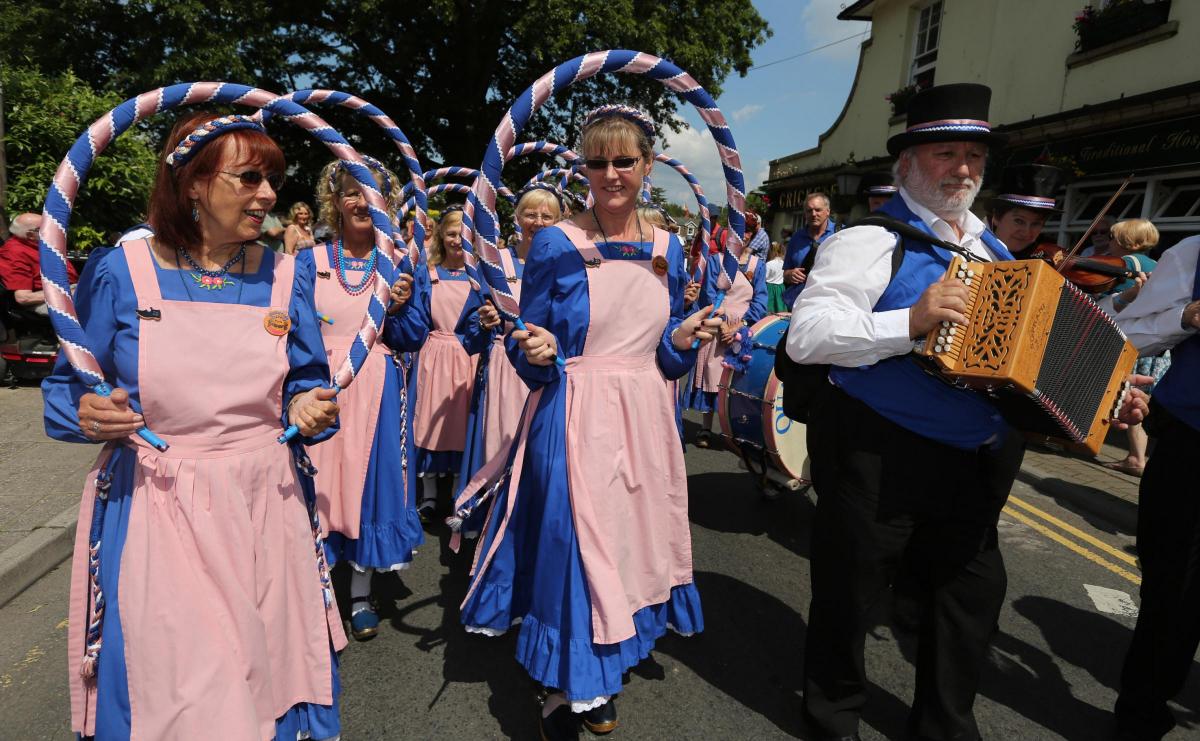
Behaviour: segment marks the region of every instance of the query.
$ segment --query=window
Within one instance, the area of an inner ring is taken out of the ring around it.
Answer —
[[[1160,231],[1159,252],[1184,238],[1200,232],[1200,170],[1135,178],[1108,213],[1116,221],[1133,218],[1148,218]],[[1120,177],[1073,184],[1069,187],[1062,203],[1066,220],[1059,218],[1048,221],[1043,234],[1069,249],[1078,239],[1121,182]]]
[[[909,82],[923,89],[933,85],[940,35],[940,24],[943,4],[943,0],[936,0],[919,10],[915,28],[915,42]]]

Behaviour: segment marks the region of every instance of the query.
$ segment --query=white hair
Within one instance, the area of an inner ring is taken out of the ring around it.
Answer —
[[[38,214],[28,212],[17,215],[10,224],[9,229],[10,234],[20,234],[23,236],[28,230],[38,228],[41,216]]]
[[[977,179],[967,178],[968,189],[962,194],[957,196],[946,196],[941,188],[948,178],[937,182],[931,181],[916,163],[914,147],[908,147],[901,151],[892,167],[894,182],[902,188],[919,203],[947,221],[959,221],[970,209],[981,187],[982,175]],[[901,173],[905,168],[907,173]]]

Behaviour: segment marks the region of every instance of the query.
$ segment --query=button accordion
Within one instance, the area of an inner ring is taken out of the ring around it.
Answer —
[[[1138,353],[1111,318],[1088,297],[1043,260],[969,262],[955,256],[946,275],[964,281],[969,291],[966,326],[945,322],[928,334],[921,352],[954,384],[986,393],[1010,425],[1034,439],[1054,438],[1074,450],[1097,453],[1129,388],[1126,380],[1133,369]]]

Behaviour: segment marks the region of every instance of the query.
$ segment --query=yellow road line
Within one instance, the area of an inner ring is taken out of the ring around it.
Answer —
[[[1112,556],[1134,567],[1138,566],[1136,557],[1128,553],[1114,547],[1028,503],[1016,497],[1010,495],[1009,502],[1018,506],[1056,526],[1066,532],[1098,548]]]
[[[1055,541],[1102,567],[1137,585],[1141,585],[1141,577],[1105,559],[1028,516],[1005,505],[1003,511],[1010,516]]]

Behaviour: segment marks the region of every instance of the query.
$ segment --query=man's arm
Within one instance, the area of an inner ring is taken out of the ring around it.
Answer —
[[[45,302],[44,291],[17,290],[13,292],[16,303],[22,306],[36,306]]]

